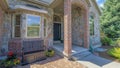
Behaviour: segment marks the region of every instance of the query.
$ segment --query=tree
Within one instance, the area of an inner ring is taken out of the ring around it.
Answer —
[[[101,20],[101,28],[103,32],[104,30],[104,34],[105,33],[107,37],[112,38],[110,39],[120,38],[120,0],[106,0],[106,1],[103,8],[102,9],[102,14],[100,22]]]

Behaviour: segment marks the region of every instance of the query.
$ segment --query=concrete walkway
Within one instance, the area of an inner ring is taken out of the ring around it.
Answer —
[[[89,68],[120,68],[120,63],[114,62],[110,60],[97,56],[96,56],[92,54],[88,56],[81,59],[79,59],[76,61],[88,67]]]

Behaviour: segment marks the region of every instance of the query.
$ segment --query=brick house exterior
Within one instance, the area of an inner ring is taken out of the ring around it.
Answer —
[[[53,45],[53,43],[60,42],[62,41],[64,44],[64,49],[63,54],[69,57],[71,54],[72,44],[89,49],[91,44],[93,48],[100,47],[101,45],[100,38],[99,21],[99,17],[101,13],[99,9],[95,0],[43,0],[39,1],[29,0],[1,0],[1,2],[0,4],[5,2],[6,6],[8,6],[8,9],[4,10],[5,11],[4,16],[3,15],[2,17],[3,11],[0,7],[0,46],[2,50],[4,48],[7,53],[8,49],[8,43],[10,40],[15,38],[26,39],[26,38],[33,39],[28,37],[32,37],[32,35],[36,36],[33,38],[40,38],[44,40],[44,45],[49,47]],[[33,22],[40,21],[40,25],[39,29],[32,27],[34,30],[30,29],[30,26],[27,25],[32,25],[27,23],[30,21],[28,20],[32,20]],[[93,29],[93,35],[90,35],[90,29],[89,18],[91,14],[94,18]],[[15,24],[19,22],[19,24],[15,25]],[[29,32],[32,33],[34,34],[29,34]],[[3,32],[1,29],[4,29]],[[40,32],[34,32],[37,31],[37,30]],[[39,18],[41,19],[36,19]],[[1,7],[3,7],[2,5]],[[33,32],[31,32],[32,30]],[[4,20],[3,18],[4,17]],[[33,20],[34,19],[36,20]]]

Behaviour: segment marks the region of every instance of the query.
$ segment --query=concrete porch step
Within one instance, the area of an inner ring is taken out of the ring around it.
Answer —
[[[86,51],[90,51],[88,49],[83,47],[79,47],[74,45],[72,48],[72,55],[78,54]]]
[[[72,55],[72,59],[76,61],[79,60],[80,60],[92,54],[92,53],[87,50],[87,51],[80,52],[76,54]]]

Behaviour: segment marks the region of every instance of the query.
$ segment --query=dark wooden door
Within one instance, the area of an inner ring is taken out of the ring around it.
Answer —
[[[54,32],[54,41],[59,41],[61,38],[61,24],[57,23],[54,23],[54,30],[53,28]]]

